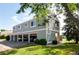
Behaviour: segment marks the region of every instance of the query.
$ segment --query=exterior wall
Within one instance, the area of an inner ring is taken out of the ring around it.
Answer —
[[[55,40],[56,40],[55,33],[56,32],[52,32],[50,36],[50,41]]]
[[[15,26],[14,25],[15,29],[13,29],[13,33],[21,32],[34,30],[41,29],[45,28],[45,26],[38,26],[38,24],[35,20],[32,20],[25,22],[21,24],[19,24]],[[31,27],[31,22],[34,21],[35,21],[36,25],[35,27]],[[20,26],[22,27],[18,29],[18,26]],[[27,24],[27,26],[24,25]]]
[[[46,39],[46,30],[42,30],[42,31],[37,32],[37,39]]]

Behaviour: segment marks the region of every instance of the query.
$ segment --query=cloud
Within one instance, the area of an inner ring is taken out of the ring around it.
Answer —
[[[29,16],[29,13],[23,13],[21,14],[17,14],[11,17],[12,26],[16,25],[29,20],[32,19],[34,18],[32,17],[36,14],[30,14]]]
[[[17,23],[20,23],[21,22],[18,18],[18,16],[14,16],[10,19],[13,19],[11,20]]]

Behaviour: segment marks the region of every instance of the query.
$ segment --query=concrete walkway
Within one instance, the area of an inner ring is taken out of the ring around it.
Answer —
[[[3,51],[7,50],[12,49],[12,48],[2,44],[0,44],[0,52]]]
[[[11,42],[3,40],[0,39],[0,52],[3,51],[4,51],[18,47],[20,47],[27,44],[27,42]]]

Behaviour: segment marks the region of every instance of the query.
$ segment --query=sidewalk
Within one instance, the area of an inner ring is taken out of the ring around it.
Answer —
[[[14,49],[12,48],[2,44],[0,44],[0,52],[3,51],[11,49]]]
[[[23,46],[27,44],[27,42],[12,42],[4,40],[1,40],[0,38],[0,53],[1,51],[5,51],[11,49],[12,49]]]

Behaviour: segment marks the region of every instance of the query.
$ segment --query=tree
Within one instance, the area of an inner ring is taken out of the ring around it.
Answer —
[[[79,10],[78,6],[79,7],[79,4],[73,4],[73,3],[67,4],[67,3],[60,3],[60,4],[55,4],[56,7],[57,7],[57,12],[59,12],[59,15],[61,10],[64,10],[65,11],[64,14],[66,16],[66,19],[64,21],[67,24],[64,26],[65,33],[64,33],[66,36],[68,40],[74,39],[76,41],[76,43],[78,43],[78,35],[79,35],[78,31],[79,32],[79,21],[78,18],[76,18],[76,16],[74,16],[74,11]],[[31,13],[35,13],[36,14],[36,17],[38,20],[41,20],[41,19],[43,20],[42,18],[46,17],[50,12],[49,12],[49,9],[53,5],[48,3],[48,4],[45,4],[45,3],[39,4],[39,3],[38,4],[36,3],[34,4],[33,2],[32,4],[22,3],[22,4],[20,4],[21,6],[17,13],[20,13],[20,12],[25,12],[25,9],[27,9],[29,7],[32,8],[32,12]],[[59,7],[61,7],[59,8]],[[60,9],[61,8],[61,9]]]
[[[19,4],[22,6],[20,8],[17,12],[17,14],[22,12],[26,12],[24,11],[28,8],[31,8],[32,9],[31,13],[35,13],[37,15],[35,15],[37,20],[40,20],[46,16],[50,13],[49,8],[51,8],[52,4],[50,3],[29,3],[31,4],[27,3],[23,3]]]
[[[76,16],[75,17],[73,12],[76,10],[78,10],[77,7],[78,9],[78,5],[76,4],[65,4],[67,3],[61,5],[63,6],[66,13],[66,19],[63,21],[67,24],[64,26],[65,33],[64,33],[68,40],[70,40],[74,39],[76,42],[74,43],[78,43],[79,38],[78,40],[79,36],[79,20]],[[71,5],[71,9],[70,7]],[[69,7],[69,5],[70,5],[70,6]]]
[[[7,37],[5,35],[1,35],[0,38],[1,39],[5,39]]]
[[[2,32],[3,31],[7,31],[5,29],[1,29],[0,31]]]

